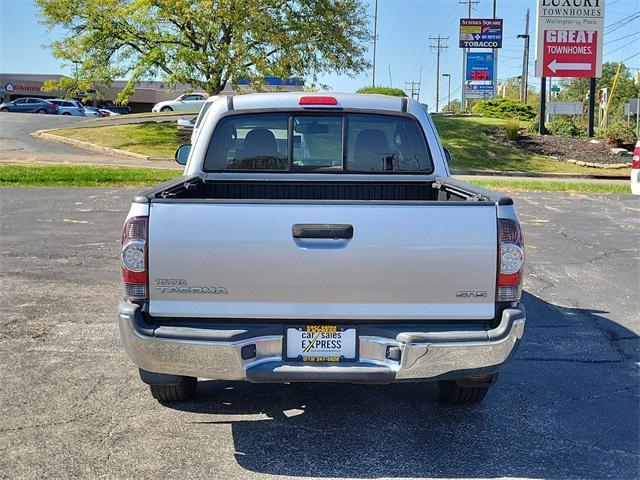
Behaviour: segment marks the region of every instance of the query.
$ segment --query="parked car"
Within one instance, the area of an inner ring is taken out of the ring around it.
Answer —
[[[189,93],[178,96],[177,99],[156,103],[152,109],[152,112],[188,111],[193,112],[199,111],[205,102],[207,97],[203,94],[193,93]]]
[[[631,190],[634,195],[640,195],[640,139],[637,140],[633,154],[632,160],[631,181]]]
[[[131,112],[131,108],[125,105],[117,105],[109,104],[102,107],[100,108],[106,110],[111,113],[109,114],[123,115],[130,114]]]
[[[403,381],[438,381],[442,400],[459,403],[479,402],[495,382],[499,371],[509,362],[524,333],[526,313],[520,302],[525,254],[520,226],[511,198],[450,178],[448,155],[425,108],[412,99],[376,95],[274,93],[243,95],[216,101],[210,107],[193,145],[183,145],[176,153],[177,162],[185,165],[184,176],[135,196],[123,228],[121,257],[124,298],[117,309],[123,346],[155,398],[163,402],[185,400],[195,392],[198,377],[259,383],[322,382],[388,383]]]
[[[121,114],[105,109],[99,107],[99,112],[104,116],[117,116]]]
[[[108,116],[108,114],[99,110],[99,109],[89,106],[85,106],[85,116],[90,117],[103,117]]]
[[[85,108],[82,103],[76,100],[70,99],[51,99],[50,102],[53,103],[59,107],[59,113],[62,115],[85,116]]]
[[[35,113],[44,114],[57,114],[59,111],[58,106],[48,100],[37,98],[21,98],[10,102],[0,104],[0,111],[5,112]]]

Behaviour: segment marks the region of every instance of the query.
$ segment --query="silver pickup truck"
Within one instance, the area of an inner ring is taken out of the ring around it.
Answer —
[[[450,178],[447,153],[425,108],[411,99],[373,95],[281,93],[234,96],[211,102],[199,118],[192,145],[180,146],[175,160],[186,165],[184,175],[134,197],[122,233],[122,271],[125,295],[118,308],[120,332],[125,348],[155,398],[162,402],[187,400],[195,392],[198,377],[217,380],[283,383],[292,382],[345,382],[382,384],[394,382],[437,381],[442,401],[465,403],[481,401],[523,337],[526,315],[520,303],[525,247],[512,199]]]

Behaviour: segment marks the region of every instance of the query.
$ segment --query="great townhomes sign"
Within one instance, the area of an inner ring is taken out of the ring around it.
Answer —
[[[536,76],[553,77],[583,77],[592,78],[601,76],[602,64],[604,18],[604,6],[605,0],[538,0],[537,9],[536,53]]]

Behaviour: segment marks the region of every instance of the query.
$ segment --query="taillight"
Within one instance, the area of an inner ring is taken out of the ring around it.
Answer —
[[[122,250],[121,254],[122,266],[122,271],[124,286],[124,295],[126,299],[136,301],[148,299],[147,243],[148,217],[131,217],[125,222],[122,235]]]
[[[640,169],[640,143],[637,143],[633,153],[632,162],[632,168],[635,169]]]
[[[496,301],[501,302],[516,302],[520,300],[522,289],[523,275],[525,256],[524,244],[520,226],[518,222],[510,219],[498,219],[498,234],[499,238],[498,249],[498,275],[497,284]]]
[[[337,100],[335,97],[327,96],[302,96],[299,100],[299,105],[306,105],[310,106],[323,105],[337,105]]]

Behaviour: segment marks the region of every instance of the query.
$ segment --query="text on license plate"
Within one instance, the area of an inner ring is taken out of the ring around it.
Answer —
[[[300,358],[305,361],[338,361],[356,358],[356,328],[344,328],[327,325],[310,325],[305,327],[291,328],[287,328],[287,358]]]

